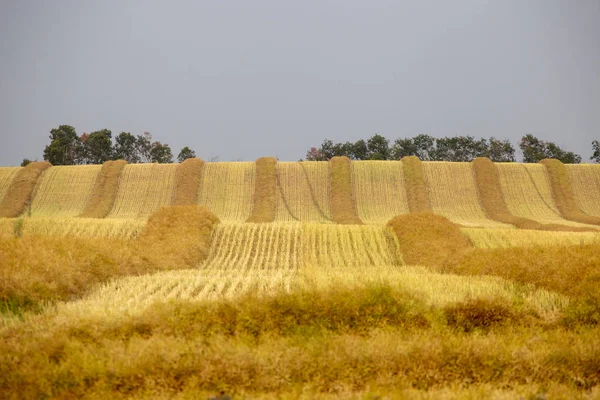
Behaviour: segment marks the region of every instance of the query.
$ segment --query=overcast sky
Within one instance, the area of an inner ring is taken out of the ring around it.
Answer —
[[[187,144],[203,159],[219,156],[220,161],[253,160],[261,156],[276,156],[285,161],[303,158],[308,147],[320,145],[325,137],[338,141],[353,141],[379,133],[392,140],[427,133],[437,137],[460,135],[507,138],[516,146],[526,132],[556,143],[589,159],[592,139],[600,140],[600,0],[394,1],[321,0],[285,1],[280,0],[174,1],[0,0],[0,166],[18,165],[24,157],[41,159],[51,129],[63,124],[74,125],[79,134],[108,127],[114,134],[152,132],[154,139],[170,144],[175,155]]]

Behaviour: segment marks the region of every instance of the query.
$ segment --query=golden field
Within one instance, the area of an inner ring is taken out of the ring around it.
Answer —
[[[40,162],[28,168],[0,168],[0,216],[0,245],[0,398],[208,398],[227,394],[237,398],[549,398],[600,399],[600,225],[594,223],[600,214],[600,165],[566,165],[558,187],[547,170],[556,164],[484,164],[498,178],[491,188],[472,163],[422,162],[412,156],[399,161],[353,161],[339,156],[329,162],[280,162],[270,157],[251,162],[206,162],[194,159],[183,164],[131,164],[108,162],[103,166],[54,167]]]

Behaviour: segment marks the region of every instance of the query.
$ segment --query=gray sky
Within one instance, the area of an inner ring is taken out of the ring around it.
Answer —
[[[379,133],[391,139],[425,133],[438,137],[460,135],[507,138],[516,146],[522,134],[531,133],[578,153],[587,161],[591,154],[591,140],[600,140],[600,0],[394,1],[321,0],[287,1],[278,0],[172,1],[0,0],[0,166],[18,165],[24,157],[41,159],[51,129],[63,123],[75,126],[79,134],[108,127],[113,133],[150,131],[156,140],[168,143],[176,156],[182,146],[190,146],[204,159],[219,155],[219,160],[253,160],[261,156],[277,156],[284,161],[303,158],[307,149],[329,138],[335,141],[352,141]]]

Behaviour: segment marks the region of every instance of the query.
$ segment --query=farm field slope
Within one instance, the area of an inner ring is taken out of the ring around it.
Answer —
[[[498,229],[476,228],[461,228],[461,232],[466,235],[474,246],[478,248],[502,248],[525,247],[537,247],[542,246],[546,247],[559,246],[574,246],[590,244],[600,244],[600,232],[582,232],[546,231],[519,229]]]
[[[576,202],[584,213],[593,216],[600,217],[600,165],[570,165],[565,165],[570,183],[573,191]]]
[[[496,163],[499,174],[502,192],[508,208],[513,215],[531,219],[543,224],[558,224],[577,227],[582,227],[596,229],[597,226],[584,224],[566,220],[561,215],[554,201],[549,180],[545,166],[540,164]]]
[[[359,218],[367,224],[385,224],[395,216],[409,213],[409,209],[405,189],[403,165],[401,161],[352,161],[351,165],[353,189]]]
[[[453,222],[464,226],[473,227],[502,228],[509,228],[513,226],[488,219],[479,200],[471,163],[453,162],[422,162],[426,185],[432,210],[436,214],[444,216]]]
[[[126,164],[120,177],[118,190],[114,205],[106,218],[146,218],[161,207],[171,205],[175,180],[175,175],[178,164]]]
[[[221,221],[231,221],[242,222],[246,221],[252,212],[255,181],[255,175],[256,167],[254,162],[208,162],[204,164],[201,182],[199,187],[198,204],[206,207],[218,216]]]
[[[278,162],[276,166],[277,170],[277,193],[275,221],[294,221],[328,223],[332,223],[330,200],[329,162]]]
[[[31,216],[36,217],[74,217],[80,214],[84,209],[89,199],[96,177],[100,171],[102,165],[84,165],[80,166],[57,166],[49,168],[43,172],[38,181],[34,190],[31,206]]]
[[[12,181],[22,167],[0,167],[0,204],[1,204],[9,188]]]

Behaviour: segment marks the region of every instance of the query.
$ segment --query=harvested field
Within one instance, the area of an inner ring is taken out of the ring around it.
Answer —
[[[22,167],[0,167],[0,204],[1,204],[7,192],[10,185],[17,174]]]
[[[573,246],[591,244],[600,244],[600,233],[588,232],[575,232],[527,230],[523,229],[497,229],[475,228],[462,228],[461,231],[468,236],[475,247],[482,248],[502,248],[525,247],[533,247],[542,246],[546,247],[559,246]]]
[[[568,164],[564,166],[567,170],[569,180],[577,203],[583,212],[591,216],[600,217],[600,165],[574,165]]]

